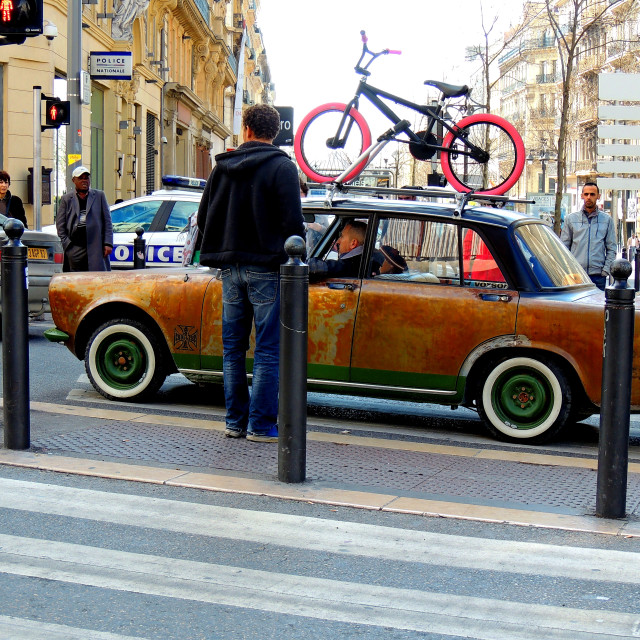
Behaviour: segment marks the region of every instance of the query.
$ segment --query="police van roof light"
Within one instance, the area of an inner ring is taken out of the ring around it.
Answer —
[[[206,180],[202,179],[178,176],[174,175],[164,175],[162,178],[162,185],[168,188],[179,189],[189,189],[203,191],[206,184]]]

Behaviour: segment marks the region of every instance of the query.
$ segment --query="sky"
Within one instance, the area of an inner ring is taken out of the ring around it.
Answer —
[[[359,78],[354,69],[362,48],[360,30],[366,30],[370,50],[399,49],[403,54],[383,56],[373,63],[369,81],[372,85],[417,102],[425,101],[429,92],[423,81],[428,79],[439,80],[455,84],[468,84],[472,68],[464,61],[466,47],[484,43],[480,19],[480,5],[484,7],[487,24],[498,14],[500,21],[496,28],[501,32],[508,28],[519,3],[508,0],[437,0],[261,0],[257,20],[261,30],[276,94],[275,106],[294,106],[294,122],[295,128],[305,115],[318,105],[330,102],[347,102],[354,94]],[[360,105],[364,116],[369,120],[373,109],[370,105]]]

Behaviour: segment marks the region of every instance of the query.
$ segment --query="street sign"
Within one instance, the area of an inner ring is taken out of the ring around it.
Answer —
[[[598,125],[598,137],[601,139],[612,139],[635,140],[640,140],[640,125]]]
[[[597,181],[600,190],[640,190],[640,178],[621,178],[617,177],[611,178],[601,178],[599,177]]]
[[[614,123],[599,125],[597,129],[598,138],[607,144],[597,144],[598,158],[597,169],[600,174],[608,174],[612,177],[598,177],[598,185],[601,190],[623,191],[634,191],[640,189],[640,178],[636,177],[640,172],[640,163],[636,159],[640,145],[640,104],[610,104],[599,106],[598,113],[600,119]],[[640,102],[640,74],[615,73],[611,74],[598,74],[599,99],[618,102]],[[636,144],[623,144],[623,141],[632,141]],[[635,124],[625,124],[630,122]]]
[[[294,116],[294,112],[293,107],[276,107],[273,107],[280,113],[280,132],[273,142],[274,146],[293,146],[294,130],[294,126],[293,122]]]
[[[597,161],[597,169],[599,173],[617,173],[640,174],[640,162],[634,161],[614,160],[616,161]]]
[[[597,152],[598,156],[626,156],[635,157],[640,156],[640,145],[618,143],[616,144],[597,144]]]
[[[629,120],[636,121],[640,120],[640,106],[626,105],[600,105],[598,109],[598,115],[601,120]]]
[[[91,79],[89,73],[81,69],[80,76],[80,98],[81,104],[87,105],[91,103]]]
[[[94,78],[126,80],[131,80],[132,76],[132,52],[90,52],[90,76]]]
[[[602,73],[598,75],[599,85],[599,100],[640,101],[640,85],[638,82],[639,75],[635,73]]]

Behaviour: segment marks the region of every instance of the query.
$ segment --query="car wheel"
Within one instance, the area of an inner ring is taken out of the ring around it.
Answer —
[[[499,439],[514,442],[542,443],[555,437],[567,423],[571,412],[572,390],[565,376],[558,366],[550,362],[544,363],[531,357],[514,357],[494,363],[483,372],[476,399],[479,414],[489,431]]]
[[[95,389],[106,398],[114,400],[137,400],[157,392],[164,382],[166,375],[160,343],[153,332],[141,322],[130,319],[113,319],[98,327],[89,340],[85,354],[85,367],[89,378]]]

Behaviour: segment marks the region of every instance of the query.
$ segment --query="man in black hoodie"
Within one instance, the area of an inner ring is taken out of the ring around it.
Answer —
[[[229,437],[245,437],[254,442],[277,442],[279,358],[279,266],[288,259],[283,244],[292,235],[304,236],[297,169],[285,153],[271,144],[280,129],[280,117],[275,109],[267,105],[255,105],[244,111],[242,125],[244,142],[237,150],[216,155],[216,164],[207,182],[198,212],[198,227],[202,235],[200,264],[221,269],[223,304],[222,332],[225,400],[227,412],[225,434]],[[252,393],[249,397],[245,362],[253,322],[257,330],[253,367]]]

